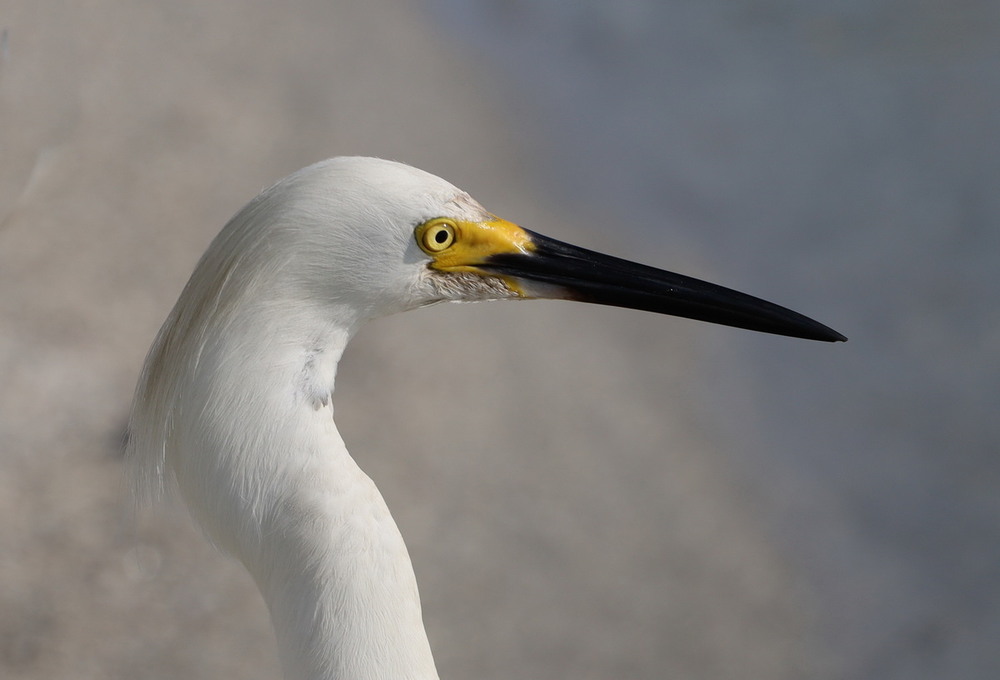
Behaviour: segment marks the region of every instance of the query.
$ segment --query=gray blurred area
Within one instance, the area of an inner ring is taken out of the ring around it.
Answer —
[[[445,306],[382,320],[363,330],[341,363],[336,400],[338,425],[355,457],[381,488],[410,547],[442,678],[992,678],[1000,676],[1000,509],[998,447],[1000,212],[1000,32],[993,3],[722,3],[324,2],[0,2],[0,527],[0,678],[275,678],[279,676],[265,608],[242,568],[207,545],[176,501],[132,521],[121,475],[121,438],[142,356],[202,251],[232,213],[270,182],[324,156],[358,153],[398,159],[445,176],[506,218],[553,236],[745,289],[816,316],[852,338],[846,346],[805,343],[632,312],[556,302]]]

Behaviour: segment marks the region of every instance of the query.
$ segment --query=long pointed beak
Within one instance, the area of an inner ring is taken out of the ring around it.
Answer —
[[[767,301],[718,285],[567,244],[525,229],[531,247],[490,254],[474,265],[481,272],[515,280],[530,297],[558,298],[655,312],[784,336],[831,342],[848,340],[845,336],[806,316]]]

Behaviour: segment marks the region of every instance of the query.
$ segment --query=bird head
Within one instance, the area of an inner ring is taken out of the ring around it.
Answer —
[[[443,301],[550,298],[565,299],[651,311],[776,334],[826,341],[845,340],[839,333],[794,311],[727,288],[577,247],[544,236],[493,215],[463,191],[436,176],[399,163],[372,158],[342,157],[315,164],[294,174],[262,193],[219,235],[222,240],[247,239],[246,245],[222,244],[225,253],[259,251],[249,275],[279,274],[275,288],[292,302],[312,301],[335,308],[352,327],[367,319]]]

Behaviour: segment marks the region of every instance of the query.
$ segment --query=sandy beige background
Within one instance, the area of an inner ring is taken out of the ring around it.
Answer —
[[[440,174],[467,189],[494,212],[561,238],[648,261],[639,244],[617,241],[604,216],[578,214],[537,190],[530,144],[509,122],[516,103],[497,76],[467,64],[418,8],[403,2],[1,2],[0,27],[7,32],[0,67],[0,678],[276,678],[278,673],[266,611],[242,568],[208,547],[177,503],[136,526],[127,517],[119,454],[130,395],[144,353],[203,249],[229,216],[262,187],[300,166],[334,154],[369,154],[399,159]],[[353,453],[382,489],[410,545],[441,677],[449,678],[807,678],[823,666],[813,646],[809,598],[795,583],[725,461],[735,442],[715,440],[696,410],[699,327],[692,323],[564,302],[438,308],[378,322],[362,332],[342,363],[337,394],[338,423]]]

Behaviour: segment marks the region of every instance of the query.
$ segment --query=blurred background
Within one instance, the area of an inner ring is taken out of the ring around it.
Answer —
[[[87,3],[0,1],[0,677],[15,678],[278,678],[267,614],[243,568],[208,547],[177,501],[133,522],[121,476],[121,440],[141,359],[204,248],[227,219],[259,189],[309,162],[341,154],[377,155],[416,164],[465,188],[493,212],[552,236],[738,288],[814,316],[852,339],[835,347],[631,312],[555,302],[440,307],[373,323],[349,348],[338,377],[337,422],[354,455],[382,489],[410,547],[442,678],[996,678],[1000,670],[1000,305],[1000,4],[983,0],[904,2],[626,2],[489,0],[220,2],[95,0]]]

